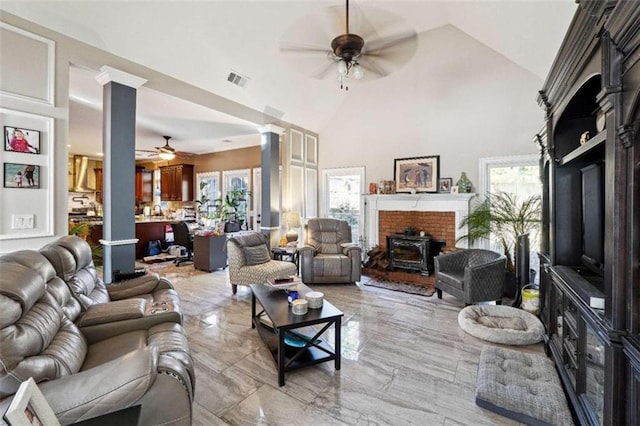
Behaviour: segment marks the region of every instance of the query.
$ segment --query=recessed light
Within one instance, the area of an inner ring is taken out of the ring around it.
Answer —
[[[231,143],[234,141],[229,139],[225,139],[223,140],[222,141],[222,142],[227,143]]]

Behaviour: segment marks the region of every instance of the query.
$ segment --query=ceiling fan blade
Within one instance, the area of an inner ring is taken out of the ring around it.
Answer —
[[[280,42],[280,52],[305,53],[309,53],[313,54],[318,53],[326,54],[331,51],[329,48],[305,44],[289,42]]]
[[[417,34],[413,31],[410,31],[385,37],[380,37],[376,39],[366,41],[362,52],[370,55],[391,48],[397,48],[402,47],[414,51],[417,46]]]
[[[350,26],[350,33],[358,35],[365,39],[374,38],[378,38],[378,33],[371,21],[370,17],[375,20],[381,12],[380,10],[368,8],[366,10],[359,6],[357,2],[351,1],[350,4],[349,16]],[[345,14],[344,7],[341,13]]]
[[[331,61],[317,71],[310,75],[314,78],[319,79],[325,79],[331,70],[335,70],[335,62]]]
[[[384,77],[388,75],[391,71],[386,69],[379,64],[374,62],[374,60],[363,55],[358,61],[360,65],[365,71],[365,77],[369,76],[369,74],[373,74],[379,77]]]

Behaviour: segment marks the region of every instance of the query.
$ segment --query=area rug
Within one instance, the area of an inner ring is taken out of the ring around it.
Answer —
[[[377,279],[366,276],[362,276],[360,281],[363,285],[387,289],[393,291],[397,291],[429,297],[435,293],[435,288],[421,286],[413,284],[391,281]]]

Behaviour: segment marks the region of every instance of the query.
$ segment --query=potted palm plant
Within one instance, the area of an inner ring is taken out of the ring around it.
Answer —
[[[215,201],[221,203],[221,211],[220,213],[221,219],[226,221],[228,225],[227,228],[235,231],[240,230],[246,219],[246,198],[249,192],[245,189],[241,188],[239,189],[233,189],[229,190],[223,199],[219,199]],[[228,233],[232,231],[224,231]]]
[[[472,244],[481,239],[487,239],[491,236],[495,237],[507,259],[506,266],[508,272],[515,274],[515,266],[513,260],[514,248],[518,235],[528,233],[533,239],[538,234],[541,217],[541,201],[540,196],[532,196],[520,201],[516,195],[502,192],[488,194],[482,203],[475,208],[462,220],[460,228],[468,227],[468,233],[458,238],[456,242],[467,240]]]

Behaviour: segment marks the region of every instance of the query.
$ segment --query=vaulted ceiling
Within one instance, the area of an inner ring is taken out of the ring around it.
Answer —
[[[283,42],[302,42],[306,45],[328,49],[332,38],[344,32],[344,23],[339,19],[325,19],[327,8],[344,8],[344,1],[312,0],[284,1],[255,0],[251,1],[5,1],[0,4],[1,9],[251,108],[317,132],[326,127],[343,102],[353,91],[374,90],[370,82],[352,83],[350,92],[341,91],[333,73],[322,79],[312,78],[313,71],[326,66],[327,60],[323,55],[305,55],[282,52],[280,47]],[[436,1],[385,1],[362,0],[351,3],[354,18],[350,32],[361,32],[365,39],[390,36],[411,29],[423,39],[433,30],[448,25],[454,26],[505,57],[543,81],[557,51],[577,6],[572,0]],[[160,101],[162,94],[149,92],[139,106],[139,125],[145,122],[146,134],[139,137],[140,148],[148,149],[163,142],[156,136],[173,132],[184,144],[177,149],[203,152],[229,148],[221,140],[238,140],[237,146],[258,142],[246,136],[256,132],[251,123],[229,116],[225,110],[208,115],[201,107],[169,98]],[[72,79],[72,117],[90,113],[95,96],[85,86],[91,75],[79,71]],[[230,72],[236,72],[249,78],[244,88],[226,81]],[[71,137],[88,139],[79,132]],[[404,66],[409,66],[414,59],[409,56]],[[430,79],[426,74],[411,78]]]

